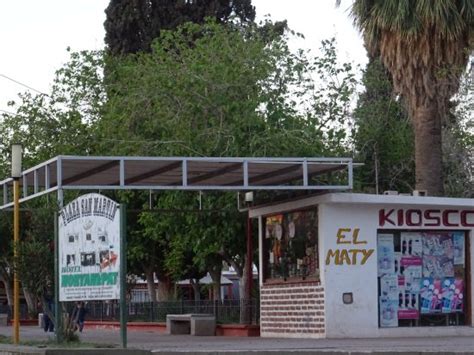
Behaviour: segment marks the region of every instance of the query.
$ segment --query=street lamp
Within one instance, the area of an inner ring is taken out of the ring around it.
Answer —
[[[14,230],[14,302],[13,308],[14,326],[14,344],[19,344],[19,325],[20,321],[19,317],[20,315],[19,308],[20,304],[19,299],[19,282],[17,272],[17,266],[19,235],[19,195],[20,191],[19,187],[19,183],[21,175],[22,166],[22,148],[21,144],[12,144],[12,168],[11,173],[13,180],[14,208],[13,224]]]

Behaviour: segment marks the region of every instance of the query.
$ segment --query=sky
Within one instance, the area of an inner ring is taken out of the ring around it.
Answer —
[[[9,100],[17,100],[17,93],[29,90],[25,85],[40,92],[48,93],[54,78],[54,74],[68,59],[67,47],[75,51],[101,49],[104,45],[103,39],[105,34],[103,26],[105,19],[104,11],[110,0],[2,0],[0,4],[0,41],[2,48],[0,59],[0,112],[12,110],[6,105]],[[292,48],[305,48],[317,51],[322,40],[335,36],[338,43],[338,50],[342,61],[350,60],[363,66],[367,60],[360,36],[353,26],[347,10],[352,0],[343,0],[339,8],[334,7],[336,0],[254,0],[252,2],[257,11],[257,19],[262,19],[269,14],[272,20],[287,20],[290,28],[305,35],[305,39],[294,39],[291,44]]]

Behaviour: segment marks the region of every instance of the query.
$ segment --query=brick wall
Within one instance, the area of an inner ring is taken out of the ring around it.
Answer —
[[[261,291],[261,304],[260,329],[262,337],[307,337],[320,338],[325,337],[324,289],[319,282],[306,282],[308,283],[285,284],[272,285],[268,284],[262,286]]]

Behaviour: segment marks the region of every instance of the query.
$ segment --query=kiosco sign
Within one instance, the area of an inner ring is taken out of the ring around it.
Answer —
[[[474,210],[466,210],[448,209],[444,210],[434,209],[428,209],[424,210],[416,209],[379,209],[379,227],[400,227],[404,226],[413,227],[474,227]]]
[[[80,197],[70,203],[61,210],[59,218],[59,245],[60,301],[120,299],[120,283],[119,279],[120,261],[120,211],[116,202],[104,196],[97,194],[88,194]]]

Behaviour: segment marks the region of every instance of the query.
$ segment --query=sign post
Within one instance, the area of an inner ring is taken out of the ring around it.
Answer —
[[[54,249],[55,253],[54,258],[54,271],[55,275],[54,276],[56,280],[54,290],[54,307],[56,323],[55,325],[56,333],[56,339],[57,343],[61,343],[63,339],[62,324],[62,313],[61,304],[59,300],[59,276],[60,272],[59,267],[59,243],[58,218],[58,214],[56,211],[54,214]]]
[[[125,281],[126,277],[125,226],[125,206],[119,204],[105,196],[95,193],[91,193],[79,197],[61,209],[58,219],[58,232],[57,243],[58,247],[57,264],[57,280],[58,288],[56,300],[56,314],[60,317],[60,302],[73,301],[121,300],[121,329],[122,344],[126,347],[126,316]],[[60,336],[58,331],[58,342]]]
[[[126,287],[126,221],[126,205],[121,203],[120,208],[120,247],[121,251],[120,256],[120,317],[121,339],[123,348],[127,348],[127,316]]]

